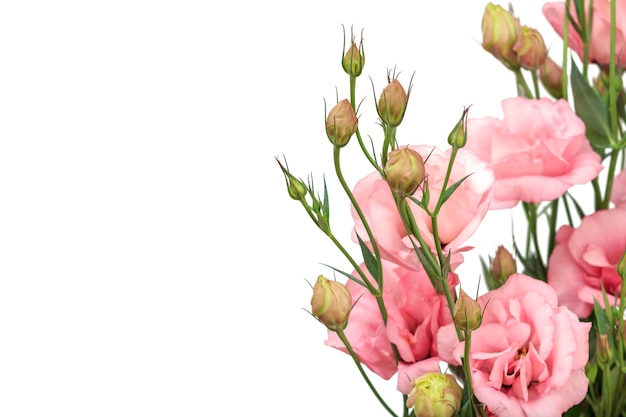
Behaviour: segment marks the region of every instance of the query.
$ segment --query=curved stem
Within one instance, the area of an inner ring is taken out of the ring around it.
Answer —
[[[398,417],[388,405],[381,396],[378,392],[366,373],[361,364],[356,354],[350,344],[342,329],[338,329],[336,333],[340,339],[344,344],[350,355],[353,359],[359,371],[374,395],[391,416]]]

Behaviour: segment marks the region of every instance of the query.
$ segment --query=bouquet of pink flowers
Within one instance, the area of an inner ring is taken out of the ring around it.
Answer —
[[[576,416],[626,416],[626,284],[626,189],[625,150],[626,95],[621,81],[626,65],[626,0],[571,0],[545,3],[542,13],[564,42],[561,61],[550,58],[541,33],[523,24],[511,9],[488,3],[482,21],[482,47],[502,64],[502,69],[513,73],[519,95],[502,100],[503,118],[472,118],[467,107],[449,132],[446,150],[425,143],[402,145],[396,140],[411,94],[391,71],[388,85],[374,98],[382,134],[379,140],[365,140],[360,131],[356,85],[365,65],[364,44],[352,36],[341,62],[349,81],[350,97],[338,101],[327,114],[325,128],[333,153],[336,177],[350,202],[354,224],[352,239],[361,256],[356,260],[333,233],[330,220],[330,199],[326,183],[315,188],[312,178],[305,180],[290,171],[287,162],[278,160],[290,197],[300,203],[310,218],[351,264],[352,272],[330,267],[335,279],[320,275],[314,285],[310,313],[328,329],[327,344],[350,355],[383,410],[393,416],[520,416],[537,417]],[[490,210],[515,210],[524,212],[525,234],[512,236],[512,247],[499,246],[494,254],[479,254],[483,270],[467,278],[454,271],[476,250],[465,245]],[[347,145],[357,146],[373,169],[352,187],[346,182],[341,165],[341,152]],[[386,380],[395,376],[402,399],[397,410],[380,395],[365,368]],[[463,280],[481,278],[487,291],[476,298],[462,289]]]

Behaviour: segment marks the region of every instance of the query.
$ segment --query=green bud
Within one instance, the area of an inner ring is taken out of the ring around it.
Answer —
[[[383,90],[379,99],[378,107],[377,108],[380,119],[387,125],[393,127],[397,127],[403,119],[408,102],[408,96],[405,90],[397,79],[393,79]]]
[[[466,144],[467,138],[467,119],[469,108],[464,108],[463,112],[461,117],[453,129],[450,133],[448,137],[448,143],[452,146],[458,148],[462,148]]]
[[[303,182],[293,176],[289,176],[288,181],[288,192],[290,197],[295,200],[299,201],[307,195],[308,191],[306,187]]]
[[[362,41],[360,47],[356,45],[353,41],[351,46],[348,50],[343,56],[342,61],[342,66],[344,70],[347,74],[351,76],[358,77],[362,72],[365,63],[365,59],[362,46]]]
[[[475,330],[480,326],[482,319],[482,310],[478,302],[470,297],[461,289],[459,296],[454,306],[453,311],[454,322],[459,329],[464,331],[469,330]]]
[[[484,49],[490,53],[507,67],[511,69],[516,69],[520,67],[517,55],[513,48],[522,32],[522,27],[517,18],[499,5],[488,3],[485,9],[482,20],[482,30],[483,40],[482,45]]]
[[[425,177],[425,168],[423,159],[420,154],[408,147],[403,147],[392,151],[388,155],[388,159],[384,169],[386,180],[392,190],[397,193],[402,193],[410,195],[414,193]]]

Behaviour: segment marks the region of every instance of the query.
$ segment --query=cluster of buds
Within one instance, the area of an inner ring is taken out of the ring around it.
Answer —
[[[312,314],[329,329],[334,331],[344,329],[347,325],[349,316],[352,306],[352,299],[349,291],[346,286],[336,281],[331,281],[320,274],[313,289],[313,293],[311,301]]]
[[[423,417],[451,417],[457,414],[460,409],[463,391],[452,375],[444,373],[433,373],[424,374],[411,383],[412,389],[407,400],[406,404],[408,408],[413,408],[415,416]]]
[[[482,20],[483,48],[489,52],[500,61],[509,69],[517,70],[521,67],[533,71],[538,70],[544,62],[547,56],[547,50],[542,36],[536,29],[521,25],[518,18],[500,6],[489,2],[485,9]]]

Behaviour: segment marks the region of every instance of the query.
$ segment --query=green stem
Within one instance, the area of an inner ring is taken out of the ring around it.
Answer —
[[[533,95],[527,83],[522,74],[521,69],[518,68],[514,70],[514,71],[517,87],[518,85],[518,94],[519,92],[519,88],[523,89],[524,96],[528,98],[533,98]]]
[[[609,206],[612,190],[613,183],[616,169],[617,162],[619,154],[616,150],[613,150],[610,157],[606,185],[604,198],[602,202],[601,209],[607,209]]]
[[[340,163],[340,152],[341,148],[337,146],[334,146],[334,162],[336,174],[339,181],[363,225],[370,241],[376,261],[377,275],[376,280],[379,286],[378,290],[381,295],[383,291],[382,268],[381,259],[378,247],[373,234],[365,217],[353,194],[347,184],[341,170]]]
[[[564,100],[568,100],[568,70],[569,32],[570,25],[567,11],[571,10],[570,9],[570,0],[565,0],[565,9],[563,27],[563,38],[562,61],[562,74],[561,78],[562,88],[562,95]]]
[[[535,249],[535,255],[539,266],[538,277],[544,281],[546,280],[546,269],[542,259],[540,247],[538,238],[537,223],[537,205],[534,203],[523,203],[525,210],[528,223],[529,227],[530,237],[532,239],[532,243]]]
[[[376,160],[369,152],[366,148],[359,130],[358,125],[355,133],[361,150],[368,160],[373,167],[377,170],[383,175],[382,168],[378,164]],[[356,113],[357,109],[356,102],[356,76],[350,76],[350,101],[352,106]]]
[[[559,199],[557,198],[550,203],[549,231],[549,233],[547,259],[549,259],[555,245],[555,235],[556,235]]]
[[[464,355],[462,359],[466,388],[467,386],[468,397],[475,413],[479,416],[484,416],[484,412],[478,406],[475,401],[473,391],[473,387],[471,375],[470,359],[471,337],[471,330],[467,330],[465,333]]]
[[[350,355],[353,359],[359,371],[374,395],[391,416],[398,417],[394,412],[388,405],[381,396],[378,392],[366,373],[361,364],[356,354],[350,344],[342,329],[337,330],[337,334],[340,339],[344,344]]]

